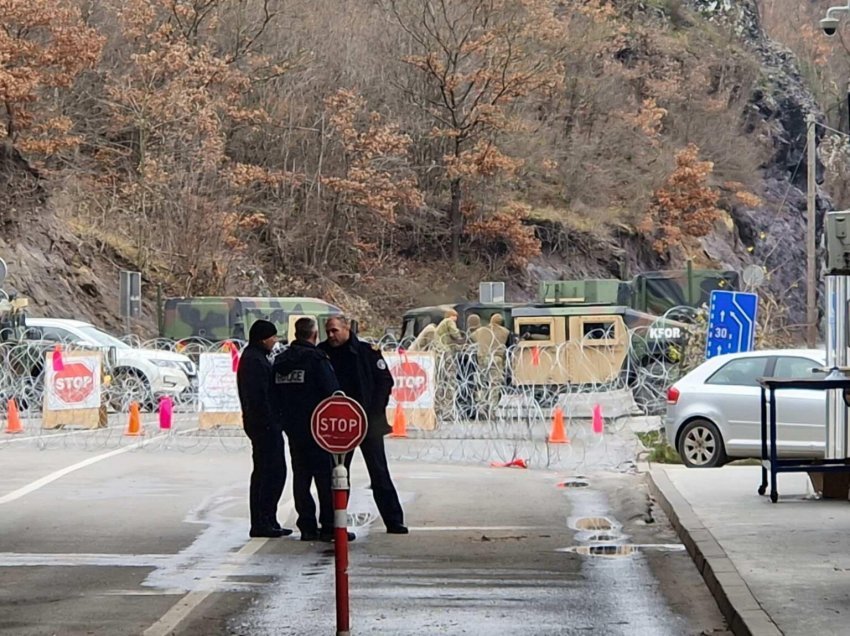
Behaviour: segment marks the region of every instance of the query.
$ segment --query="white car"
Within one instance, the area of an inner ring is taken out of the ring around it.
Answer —
[[[113,348],[116,356],[111,368],[113,378],[111,386],[116,399],[111,401],[115,403],[137,399],[150,406],[158,397],[167,395],[175,398],[192,387],[197,375],[195,364],[186,356],[178,353],[153,349],[135,348],[86,322],[76,320],[26,317],[27,338],[67,344],[85,348],[106,350]]]
[[[677,449],[684,464],[690,467],[710,467],[722,465],[730,459],[761,457],[761,389],[756,380],[761,377],[799,378],[822,376],[826,360],[824,351],[811,349],[787,349],[783,350],[766,350],[723,355],[711,358],[673,384],[667,391],[666,434],[670,445]],[[822,457],[825,449],[826,395],[822,390],[776,390],[777,408],[777,451],[779,456],[814,458]]]

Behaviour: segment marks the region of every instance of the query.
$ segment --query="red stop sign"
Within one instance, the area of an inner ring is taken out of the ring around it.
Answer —
[[[61,401],[67,404],[74,404],[83,402],[93,393],[95,384],[92,372],[86,365],[79,363],[64,364],[64,369],[53,375],[53,391]]]
[[[395,365],[392,370],[392,374],[395,381],[392,393],[393,399],[398,403],[408,403],[415,402],[423,395],[427,388],[427,374],[424,368],[416,362],[408,360],[404,360],[399,364]]]
[[[312,435],[319,446],[330,453],[343,454],[354,450],[362,441],[365,437],[368,425],[366,415],[361,405],[351,398],[341,395],[327,398],[318,404],[312,415],[311,424]]]

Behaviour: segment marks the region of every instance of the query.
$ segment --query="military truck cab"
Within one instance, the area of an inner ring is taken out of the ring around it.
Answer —
[[[179,297],[166,299],[161,321],[161,336],[175,340],[192,339],[210,341],[238,340],[246,341],[253,322],[261,319],[268,320],[275,324],[280,338],[289,341],[294,338],[294,324],[300,317],[309,316],[322,323],[327,317],[343,314],[340,308],[316,298],[302,297]]]

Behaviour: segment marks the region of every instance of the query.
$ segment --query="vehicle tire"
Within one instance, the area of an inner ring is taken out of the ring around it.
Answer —
[[[691,468],[706,468],[722,466],[728,461],[722,436],[714,423],[704,419],[696,419],[687,423],[679,435],[677,449],[684,464]]]
[[[110,385],[108,403],[110,408],[118,412],[124,412],[128,411],[130,403],[137,402],[141,410],[150,410],[154,402],[153,396],[146,378],[140,373],[133,369],[120,369],[115,372]]]

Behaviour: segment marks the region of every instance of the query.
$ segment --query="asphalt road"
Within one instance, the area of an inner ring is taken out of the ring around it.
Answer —
[[[132,441],[117,448],[67,445],[43,450],[26,443],[0,445],[0,634],[29,635],[213,634],[303,635],[334,634],[333,561],[330,545],[289,539],[248,539],[247,534],[247,481],[250,470],[249,452],[238,444],[210,444],[198,449]],[[359,538],[351,546],[351,603],[353,634],[590,634],[669,635],[724,633],[723,619],[690,560],[659,511],[649,506],[642,475],[606,473],[591,474],[583,487],[557,487],[572,475],[547,471],[397,461],[391,464],[412,531],[408,536],[387,535],[374,510],[361,463],[355,461],[350,516]],[[280,519],[294,523],[289,487],[281,504]]]

